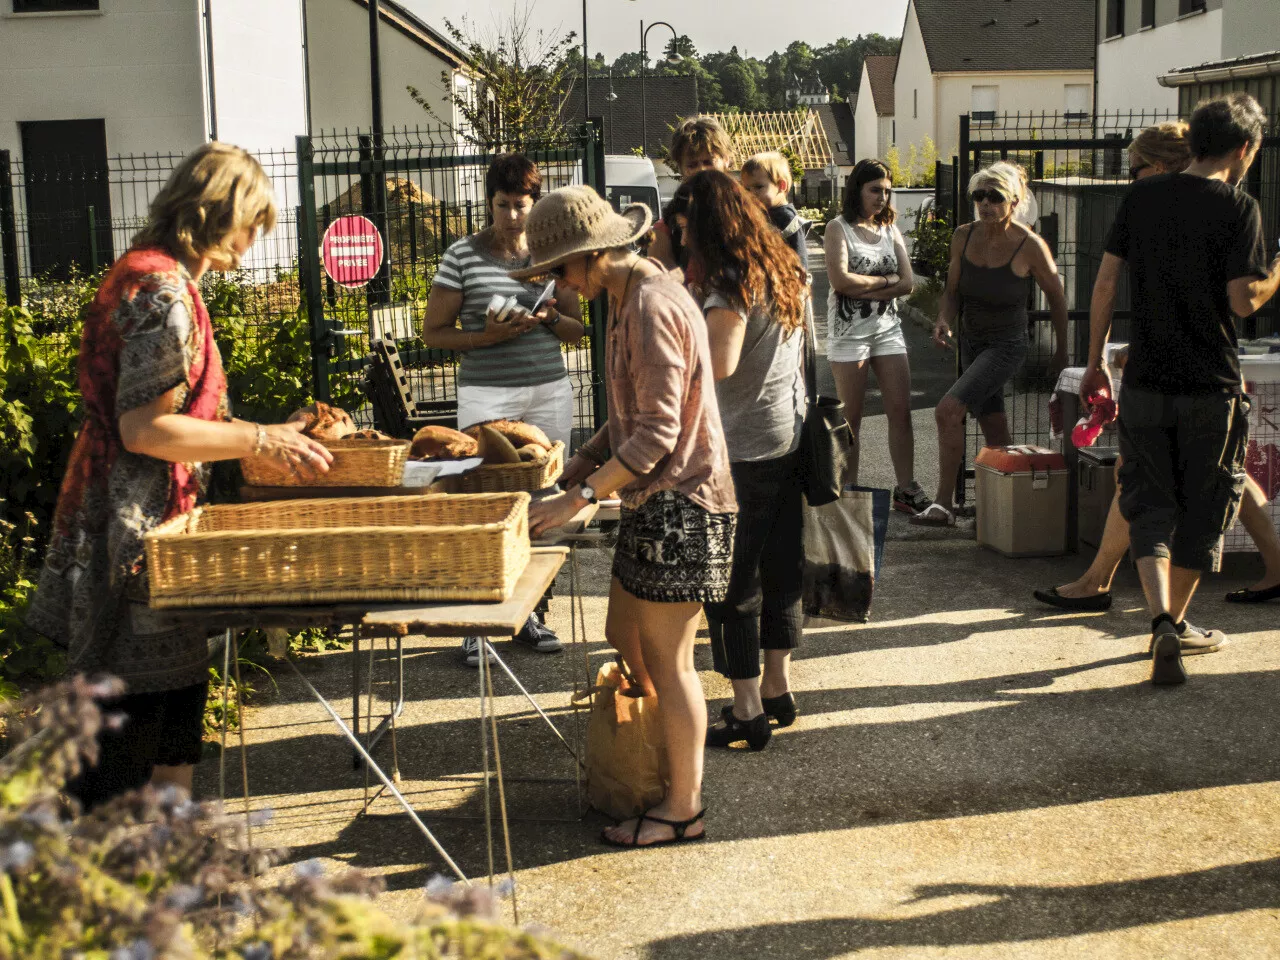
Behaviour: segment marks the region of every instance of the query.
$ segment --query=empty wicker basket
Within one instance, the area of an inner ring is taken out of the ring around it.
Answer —
[[[564,468],[564,443],[557,440],[544,458],[526,463],[483,465],[458,477],[459,490],[470,493],[537,491],[549,487],[558,479]]]
[[[240,461],[246,483],[252,486],[276,487],[281,486],[375,487],[397,487],[402,484],[405,465],[411,444],[404,440],[344,439],[322,442],[333,455],[333,460],[327,473],[312,477],[292,472],[286,464],[266,458],[245,458]]]
[[[451,495],[295,500],[202,507],[160,525],[145,538],[152,607],[303,604],[348,601],[503,601],[510,596],[530,557],[527,493],[463,496]]]

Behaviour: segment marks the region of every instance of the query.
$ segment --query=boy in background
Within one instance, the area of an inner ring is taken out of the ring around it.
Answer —
[[[799,216],[797,208],[787,200],[792,183],[792,175],[789,161],[779,152],[762,152],[751,157],[742,165],[741,178],[743,186],[760,200],[765,207],[771,221],[798,255],[802,266],[808,272],[807,249],[807,234],[808,222]]]
[[[682,180],[686,181],[697,173],[710,169],[725,171],[730,167],[732,147],[727,133],[715,118],[704,115],[686,119],[674,130],[669,150],[670,164],[680,171]],[[662,219],[654,225],[654,237],[647,254],[657,259],[668,269],[675,269],[678,265],[676,252],[673,247],[671,229]]]

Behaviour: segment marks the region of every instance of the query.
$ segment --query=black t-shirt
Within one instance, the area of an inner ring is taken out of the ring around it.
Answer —
[[[1186,174],[1155,176],[1134,184],[1123,200],[1106,244],[1106,251],[1128,262],[1132,308],[1129,358],[1124,369],[1123,384],[1174,396],[1241,390],[1235,319],[1229,305],[1227,283],[1238,278],[1268,275],[1258,202],[1244,192],[1223,182]]]
[[[808,271],[807,245],[805,221],[801,219],[795,206],[791,204],[785,204],[781,206],[769,208],[768,213],[770,219],[773,224],[783,235],[788,244],[795,250],[800,259],[802,266]]]

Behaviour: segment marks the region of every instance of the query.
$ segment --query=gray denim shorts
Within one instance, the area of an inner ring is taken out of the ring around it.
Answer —
[[[946,394],[961,402],[972,415],[981,416],[993,413],[1003,413],[1005,409],[1003,395],[1005,385],[1022,366],[1029,351],[1029,341],[1025,333],[1014,337],[988,340],[968,336],[962,333],[960,337],[961,361],[963,372]]]

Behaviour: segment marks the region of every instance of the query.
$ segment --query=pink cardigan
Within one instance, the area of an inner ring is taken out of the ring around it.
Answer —
[[[738,512],[716,397],[704,315],[675,273],[634,279],[626,299],[612,313],[606,346],[606,382],[611,418],[589,444],[597,450],[608,448],[637,478],[618,491],[625,506],[633,510],[655,493],[673,489],[714,514]]]

